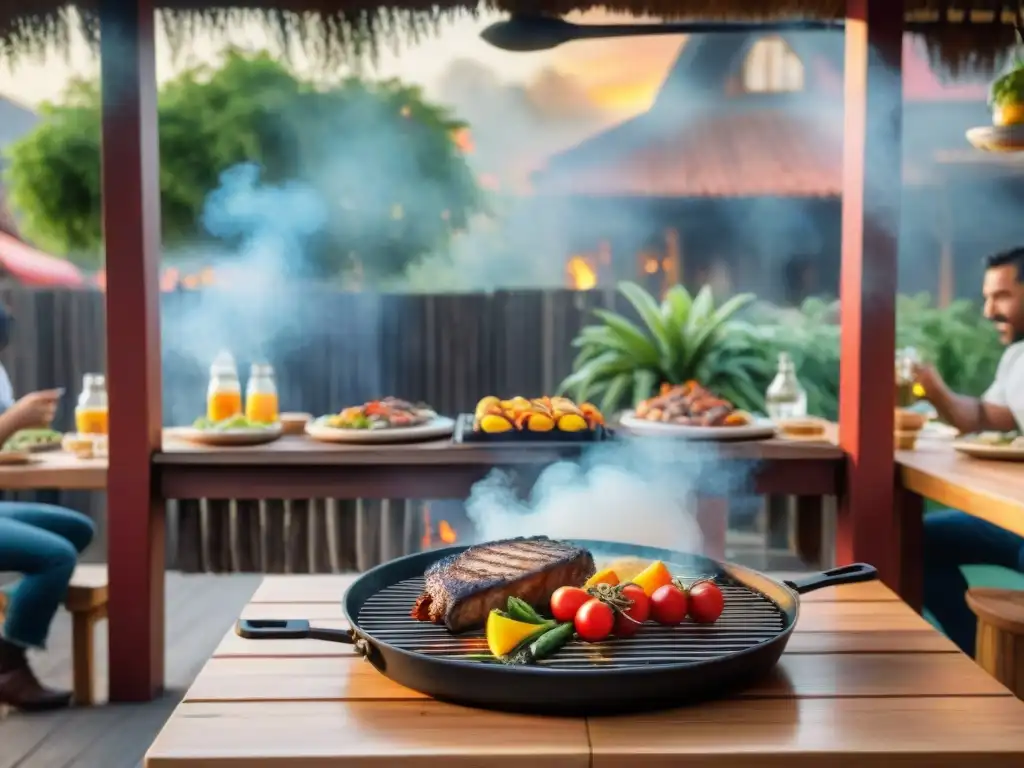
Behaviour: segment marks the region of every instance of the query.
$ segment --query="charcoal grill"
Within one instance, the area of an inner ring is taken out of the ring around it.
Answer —
[[[453,635],[443,626],[416,621],[408,614],[424,586],[423,570],[440,558],[465,550],[464,545],[415,554],[386,563],[358,577],[343,598],[351,630],[312,628],[307,621],[263,619],[239,621],[235,630],[243,637],[254,639],[318,639],[351,644],[380,671],[400,684],[442,700],[494,709],[549,714],[604,714],[674,706],[729,694],[749,685],[772,669],[785,648],[799,614],[799,594],[828,586],[877,579],[877,572],[870,565],[856,564],[782,583],[749,568],[681,552],[597,541],[574,541],[590,550],[597,559],[632,557],[664,560],[673,574],[685,580],[710,577],[722,588],[725,608],[714,625],[699,625],[688,620],[675,628],[647,623],[636,636],[590,644],[574,641],[548,659],[531,666],[507,666],[486,660],[487,647],[482,630]]]

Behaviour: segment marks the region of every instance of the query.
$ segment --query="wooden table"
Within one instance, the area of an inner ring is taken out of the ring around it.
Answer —
[[[539,768],[623,768],[685,765],[694,768],[858,768],[869,763],[904,768],[961,768],[975,760],[988,767],[1024,765],[1024,706],[881,584],[874,583],[828,589],[805,596],[799,623],[780,664],[770,676],[737,699],[659,713],[609,718],[546,718],[488,712],[437,702],[387,680],[346,646],[313,641],[246,641],[229,632],[175,711],[147,755],[146,768],[211,768],[240,765],[267,768],[415,766]],[[242,615],[252,618],[310,618],[316,626],[344,627],[340,599],[351,576],[267,577]]]
[[[50,451],[33,454],[33,463],[26,465],[0,465],[0,491],[15,491],[49,489],[64,490],[105,490],[107,481],[107,459],[80,459],[69,453],[62,451]]]
[[[984,460],[966,456],[953,449],[949,441],[921,440],[913,451],[896,451],[899,478],[905,491],[978,517],[1024,537],[1024,463]]]
[[[471,486],[496,468],[506,468],[521,473],[535,472],[559,460],[579,457],[581,444],[457,445],[447,439],[410,444],[372,445],[339,445],[322,443],[307,438],[287,436],[264,446],[233,448],[211,448],[165,438],[163,449],[153,460],[163,498],[393,498],[399,495],[410,498],[460,498],[467,495]],[[846,457],[838,447],[827,443],[798,443],[782,439],[750,442],[693,444],[694,462],[714,459],[729,462],[737,486],[753,485],[757,492],[815,496],[837,494]]]

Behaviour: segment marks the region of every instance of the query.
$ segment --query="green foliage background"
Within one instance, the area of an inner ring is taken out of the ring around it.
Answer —
[[[191,68],[162,86],[159,103],[163,243],[168,250],[204,239],[198,223],[204,200],[224,170],[243,161],[262,165],[266,183],[300,179],[321,192],[331,210],[329,231],[311,248],[311,270],[320,277],[354,270],[366,276],[394,276],[425,255],[443,246],[483,205],[474,177],[453,136],[466,126],[443,108],[426,101],[418,88],[393,80],[373,84],[353,77],[323,89],[299,77],[265,53],[249,54],[230,50],[221,66]],[[95,82],[73,82],[62,105],[44,105],[39,126],[9,149],[10,165],[5,181],[25,235],[44,249],[96,266],[102,254],[100,182],[100,95]]]

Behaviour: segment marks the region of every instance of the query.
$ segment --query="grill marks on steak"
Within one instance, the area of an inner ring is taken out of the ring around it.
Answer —
[[[444,558],[433,565],[425,573],[425,592],[415,603],[411,615],[418,620],[443,623],[453,632],[458,632],[483,624],[491,609],[504,609],[508,596],[516,596],[536,606],[543,606],[555,590],[565,585],[580,586],[595,572],[593,556],[585,549],[543,537],[531,537],[505,540],[471,547],[461,553]]]

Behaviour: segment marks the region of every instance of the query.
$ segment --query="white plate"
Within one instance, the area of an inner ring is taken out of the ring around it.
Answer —
[[[261,445],[272,442],[280,438],[282,434],[282,429],[280,423],[266,427],[256,427],[236,428],[220,430],[207,430],[190,427],[182,427],[165,430],[169,435],[186,441],[204,445],[221,447]]]
[[[922,429],[919,433],[919,438],[930,439],[954,439],[959,435],[959,431],[954,427],[950,425],[935,421],[929,421]]]
[[[1024,447],[994,446],[955,440],[953,447],[958,451],[975,458],[1008,461],[1024,461]]]
[[[769,420],[759,420],[744,426],[724,426],[714,427],[692,426],[650,421],[636,417],[631,410],[622,415],[619,422],[622,428],[636,435],[662,437],[674,437],[692,440],[711,441],[754,440],[772,438],[776,433],[776,426]]]
[[[346,429],[327,426],[319,420],[309,422],[305,429],[307,435],[316,440],[335,443],[390,443],[413,442],[451,436],[454,431],[455,421],[446,417],[438,416],[426,423],[410,427],[399,427],[371,429]]]
[[[1024,150],[1024,125],[1012,125],[1008,126],[986,126],[969,129],[966,133],[967,139],[975,148],[992,152],[1016,152]]]

